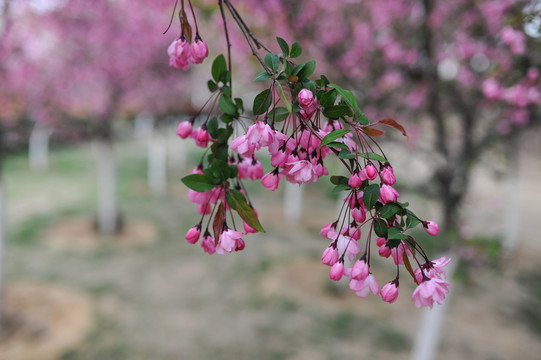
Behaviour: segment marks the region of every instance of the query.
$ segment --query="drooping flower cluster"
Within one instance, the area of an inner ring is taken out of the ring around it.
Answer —
[[[408,209],[408,204],[399,202],[400,193],[395,189],[396,179],[392,166],[374,138],[384,133],[373,126],[381,125],[393,127],[406,135],[404,128],[391,118],[371,123],[359,107],[353,93],[329,82],[325,76],[315,81],[309,79],[315,68],[315,61],[301,64],[294,63],[291,59],[301,54],[300,44],[294,43],[291,47],[282,38],[277,40],[283,53],[277,55],[269,51],[263,60],[258,57],[265,71],[257,76],[257,81],[271,80],[270,86],[256,96],[252,107],[253,119],[248,125],[240,118],[244,108],[242,99],[232,98],[230,70],[221,54],[212,65],[212,79],[207,84],[212,93],[206,118],[198,128],[194,129],[195,122],[203,110],[189,121],[180,122],[176,134],[183,139],[192,138],[197,145],[207,149],[199,165],[181,181],[190,188],[188,197],[197,207],[201,220],[186,233],[186,240],[194,245],[203,234],[201,245],[205,252],[222,254],[245,249],[243,237],[249,233],[264,232],[243,184],[244,179],[261,180],[262,185],[273,192],[283,180],[299,185],[313,182],[330,173],[324,163],[329,155],[335,155],[344,166],[348,176],[336,175],[331,177],[335,193],[347,192],[338,220],[323,227],[320,233],[331,242],[322,254],[322,262],[330,268],[330,278],[335,281],[349,277],[349,287],[360,297],[380,294],[383,300],[390,303],[396,301],[399,291],[399,268],[404,267],[419,286],[411,296],[416,306],[432,306],[434,302],[441,303],[448,292],[448,285],[443,268],[450,261],[442,257],[432,263],[415,239],[405,232],[421,223],[428,234],[435,236],[439,229],[435,222],[422,220]],[[371,270],[371,248],[373,239],[381,257],[392,259],[397,268],[396,278],[380,288]],[[266,174],[256,155],[260,151],[267,152],[273,169]],[[245,28],[245,23],[239,22],[239,26],[246,31],[247,40],[262,46]],[[242,218],[244,231],[240,231],[235,224],[235,217]],[[236,20],[238,15],[229,2],[225,2]],[[246,132],[237,136],[232,135],[244,127]],[[412,264],[418,265],[414,271]]]
[[[184,35],[172,42],[169,46],[167,50],[169,57],[169,66],[186,71],[189,69],[189,63],[201,64],[208,55],[208,46],[197,33],[194,43],[189,43]]]

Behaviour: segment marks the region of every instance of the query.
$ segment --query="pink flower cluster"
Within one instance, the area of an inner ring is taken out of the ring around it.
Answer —
[[[179,123],[177,129],[176,134],[183,139],[190,138],[194,139],[196,145],[205,148],[208,146],[208,142],[212,139],[204,126],[193,129],[193,121],[183,121]]]
[[[193,43],[189,43],[184,36],[173,41],[169,46],[167,50],[169,57],[169,66],[187,71],[190,63],[201,64],[208,55],[208,45],[197,35]]]

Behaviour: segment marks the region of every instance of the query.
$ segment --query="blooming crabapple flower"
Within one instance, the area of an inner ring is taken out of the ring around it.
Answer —
[[[188,70],[191,51],[190,44],[183,37],[173,41],[169,46],[167,50],[169,57],[169,66],[186,71]]]
[[[190,136],[193,130],[193,126],[191,122],[187,121],[183,121],[181,122],[180,122],[177,128],[176,134],[183,139],[185,139]]]
[[[489,78],[489,79],[484,80],[482,84],[481,83],[481,88],[485,97],[490,100],[497,99],[501,98],[503,95],[503,90],[498,81],[493,78]]]
[[[432,221],[427,221],[422,223],[425,230],[428,234],[432,236],[436,236],[437,235],[439,231],[439,227],[438,224]]]
[[[264,174],[264,170],[263,167],[257,158],[253,155],[251,159],[249,158],[243,158],[243,160],[237,164],[238,170],[239,170],[238,174],[240,179],[245,179],[249,178],[252,180],[256,180],[262,178]]]
[[[447,277],[445,270],[442,268],[450,263],[451,259],[447,259],[444,255],[436,260],[430,261],[422,265],[421,268],[417,268],[414,272],[415,277],[420,284],[423,280],[424,276],[429,278],[433,278],[438,277],[442,279],[446,279]]]
[[[337,247],[339,254],[345,254],[350,261],[353,261],[360,252],[361,251],[359,247],[357,242],[349,236],[342,235],[338,235],[337,243]]]
[[[334,248],[330,245],[329,247],[325,249],[322,255],[322,263],[329,266],[333,266],[338,261],[339,255],[338,250]]]
[[[344,264],[342,261],[338,261],[340,262],[336,262],[331,268],[330,273],[330,279],[335,281],[339,281],[342,277],[344,273]]]
[[[393,167],[387,166],[381,170],[380,177],[383,183],[387,185],[392,185],[396,183],[396,179],[392,168]]]
[[[198,64],[202,63],[206,57],[207,57],[209,52],[207,44],[198,36],[200,35],[196,35],[195,41],[193,42],[191,46],[190,59],[193,63]]]
[[[525,36],[523,32],[518,30],[513,29],[511,26],[505,26],[501,31],[500,35],[503,42],[507,44],[510,48],[512,53],[516,55],[524,54],[526,49],[525,42]]]
[[[366,279],[362,280],[351,279],[349,285],[350,289],[356,292],[356,295],[364,299],[371,291],[374,295],[378,295],[379,291],[379,286],[376,281],[374,276],[371,274],[369,274]]]
[[[263,147],[269,146],[274,140],[274,133],[270,126],[266,123],[261,121],[257,121],[248,128],[246,135],[247,140],[254,145],[257,150]]]
[[[380,195],[379,200],[384,204],[388,203],[389,202],[396,202],[397,198],[401,195],[391,186],[385,184],[381,186],[380,191]]]
[[[350,225],[349,229],[348,227],[349,234],[352,238],[356,240],[360,240],[361,234],[362,234],[361,229],[355,222],[354,224]]]
[[[201,246],[205,252],[209,254],[210,255],[216,252],[215,244],[215,240],[207,231],[201,241]]]
[[[369,273],[369,267],[364,258],[361,258],[354,263],[351,270],[351,278],[357,280],[364,280],[368,277]]]
[[[189,229],[185,237],[187,241],[191,244],[195,244],[198,240],[200,236],[201,225],[199,224],[197,224],[197,225]]]
[[[243,240],[240,238],[244,235],[240,232],[232,229],[228,229],[220,234],[219,240],[216,248],[216,252],[223,255],[224,251],[229,252],[236,250],[239,245],[242,245],[239,240]]]
[[[308,183],[317,180],[317,176],[313,170],[313,165],[309,161],[305,160],[301,160],[299,161],[286,163],[286,167],[283,173],[289,181],[299,184],[304,183]]]
[[[337,224],[336,222],[335,223],[331,223],[324,225],[319,233],[325,237],[328,237],[328,234],[330,231],[334,231],[335,233]]]
[[[436,278],[429,279],[422,282],[414,291],[412,295],[412,301],[414,301],[417,308],[424,306],[428,306],[432,308],[434,301],[441,305],[445,297],[445,295],[449,293],[449,288],[450,284],[442,279],[436,277]]]
[[[304,108],[308,107],[312,105],[314,101],[314,97],[312,91],[311,91],[307,89],[303,89],[299,92],[298,96],[298,100],[300,104],[300,106]]]
[[[242,157],[250,158],[255,150],[255,145],[249,141],[248,140],[246,135],[241,135],[232,141],[230,145],[230,148],[234,151],[240,155],[244,156]]]
[[[366,176],[368,179],[369,180],[374,180],[377,176],[377,172],[376,168],[372,165],[367,165],[364,170],[365,170]]]
[[[388,283],[381,288],[380,294],[382,298],[382,300],[391,304],[391,303],[395,302],[398,297],[399,292],[398,285],[398,280],[394,280],[394,281]]]
[[[272,191],[276,190],[278,186],[279,182],[279,178],[277,173],[276,170],[275,170],[268,173],[262,177],[261,182],[263,186]]]

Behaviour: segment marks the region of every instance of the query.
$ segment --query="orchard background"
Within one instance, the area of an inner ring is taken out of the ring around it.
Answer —
[[[423,312],[416,309],[405,293],[392,306],[372,298],[358,299],[343,282],[331,283],[319,257],[327,242],[319,236],[320,227],[336,216],[337,199],[327,178],[303,187],[301,212],[289,213],[292,196],[300,190],[282,187],[271,194],[255,182],[248,185],[266,233],[251,236],[244,251],[230,256],[209,256],[184,241],[184,234],[198,219],[179,179],[196,166],[202,151],[175,136],[176,125],[198,111],[209,94],[207,88],[212,58],[226,51],[220,15],[215,1],[194,2],[201,36],[210,46],[210,59],[183,72],[168,67],[166,48],[178,35],[178,25],[162,36],[173,10],[173,1],[95,1],[90,5],[81,1],[3,1],[0,28],[0,239],[4,245],[0,358],[124,359],[326,359],[364,354],[374,359],[410,358],[422,325]],[[366,114],[375,119],[392,117],[407,128],[409,140],[391,132],[379,138],[402,186],[400,190],[420,215],[441,222],[444,232],[434,239],[418,233],[433,257],[451,252],[457,262],[437,359],[535,359],[541,350],[538,340],[541,324],[538,258],[541,248],[535,225],[539,218],[541,168],[540,99],[540,3],[536,1],[457,1],[451,4],[427,1],[325,1],[296,2],[240,0],[233,2],[254,32],[278,53],[275,36],[301,43],[305,55],[317,59],[317,69],[353,88]],[[259,71],[239,32],[231,31],[235,95],[249,103],[262,88],[251,82]],[[391,278],[393,267],[375,260],[374,272]],[[400,285],[412,291],[415,284],[404,278]],[[268,172],[270,159],[261,157]]]

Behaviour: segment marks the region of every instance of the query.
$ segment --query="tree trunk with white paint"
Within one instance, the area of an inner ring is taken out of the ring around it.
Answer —
[[[516,139],[510,139],[506,150],[508,166],[506,168],[506,197],[505,201],[504,222],[503,256],[509,256],[513,254],[517,247],[519,242],[520,220],[520,197],[519,156],[515,156],[518,154],[518,145]]]
[[[138,139],[146,139],[152,136],[154,130],[155,118],[150,114],[146,112],[140,112],[136,117],[134,123],[134,137]]]
[[[148,181],[150,192],[153,196],[162,196],[166,194],[167,190],[167,143],[165,139],[159,131],[155,131],[153,136],[148,140]]]
[[[287,221],[293,224],[298,224],[302,217],[303,205],[302,207],[303,195],[303,191],[304,187],[302,184],[301,186],[285,181],[284,202],[284,214],[286,221]]]
[[[51,130],[45,125],[41,123],[37,122],[34,126],[31,133],[29,140],[29,165],[32,171],[45,171],[48,167],[49,161],[49,141]]]
[[[431,310],[427,308],[423,310],[422,318],[421,322],[420,329],[417,333],[412,352],[411,360],[437,360],[437,353],[441,340],[442,327],[445,320],[445,317],[451,301],[452,294],[454,290],[451,285],[450,291],[442,305],[435,304]],[[447,277],[447,281],[452,280],[457,265],[459,261],[458,256],[451,255],[452,260],[446,269]]]
[[[97,189],[98,193],[97,202],[97,228],[100,233],[106,235],[113,235],[118,231],[119,221],[118,211],[117,207],[116,168],[113,145],[111,140],[102,138],[93,140],[93,148],[96,161],[97,179]]]

